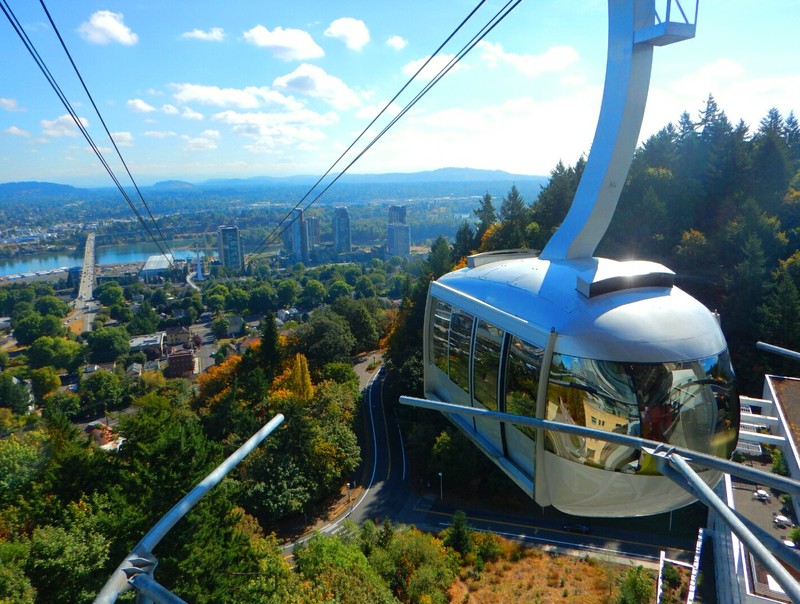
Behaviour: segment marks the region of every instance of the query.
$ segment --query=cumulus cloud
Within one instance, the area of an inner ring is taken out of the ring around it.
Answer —
[[[408,44],[407,40],[398,35],[394,35],[386,40],[386,44],[396,50],[401,50],[407,46]]]
[[[176,133],[172,131],[145,131],[144,136],[151,138],[160,139],[164,139],[176,136]]]
[[[362,20],[346,17],[334,20],[324,32],[325,36],[334,38],[343,42],[349,49],[359,51],[370,41],[370,36],[368,28]]]
[[[137,98],[126,101],[126,106],[133,111],[143,113],[147,113],[156,111],[156,108],[141,99]]]
[[[190,108],[186,107],[182,110],[181,116],[182,118],[192,120],[204,120],[204,115]]]
[[[44,135],[52,137],[60,137],[65,136],[74,137],[78,135],[79,131],[70,115],[66,114],[52,120],[41,119],[40,122]],[[88,122],[84,117],[79,119],[84,128],[88,128]]]
[[[0,108],[4,109],[4,110],[13,112],[22,111],[22,109],[18,107],[16,99],[8,98],[0,98]]]
[[[114,141],[118,147],[129,147],[133,146],[134,141],[133,136],[130,132],[124,131],[112,133],[112,137]]]
[[[81,36],[90,43],[105,45],[114,42],[129,46],[134,45],[138,42],[138,36],[133,32],[124,23],[124,14],[105,10],[101,10],[92,14],[89,20],[81,24],[78,29]]]
[[[30,136],[30,133],[27,131],[12,125],[4,130],[3,133],[15,136],[26,137]]]
[[[433,79],[454,57],[454,55],[436,55],[421,72],[418,77],[422,79]],[[414,75],[430,57],[425,57],[408,63],[402,69],[402,73],[408,76]],[[462,64],[457,64],[449,71],[451,73],[462,68]]]
[[[328,74],[320,67],[308,64],[302,64],[292,73],[276,78],[272,85],[276,88],[298,93],[314,98],[320,99],[341,110],[352,108],[360,105],[360,99],[341,79]]]
[[[338,116],[332,112],[321,114],[308,109],[303,109],[296,111],[272,112],[250,112],[224,111],[213,116],[214,120],[230,126],[234,133],[252,140],[244,148],[255,153],[275,150],[287,147],[302,149],[324,139],[325,135],[321,128],[338,123]]]
[[[312,59],[324,56],[324,50],[316,44],[310,34],[305,31],[297,29],[285,29],[278,27],[271,31],[263,26],[259,25],[243,33],[246,41],[256,46],[268,49],[276,57],[286,61]]]
[[[176,91],[173,98],[183,103],[198,102],[202,104],[224,107],[232,107],[240,109],[255,109],[264,105],[274,105],[297,108],[301,107],[298,101],[265,87],[246,87],[242,89],[230,88],[220,88],[216,86],[210,86],[186,83],[177,83],[171,85]]]
[[[170,104],[166,104],[162,105],[161,110],[164,114],[169,115],[175,115],[179,114],[179,110],[174,106]]]
[[[197,137],[182,136],[182,139],[186,142],[185,149],[189,151],[209,151],[217,148],[217,144],[212,140],[203,136]]]
[[[213,41],[218,42],[224,40],[225,34],[223,29],[218,27],[214,27],[206,31],[198,29],[194,29],[188,32],[184,32],[181,36],[182,39],[192,39],[204,41]]]
[[[526,76],[535,77],[543,74],[562,71],[579,60],[579,54],[574,48],[567,46],[553,46],[541,54],[537,55],[510,53],[503,50],[502,44],[483,41],[478,44],[483,51],[480,57],[491,69],[502,63],[509,65]]]

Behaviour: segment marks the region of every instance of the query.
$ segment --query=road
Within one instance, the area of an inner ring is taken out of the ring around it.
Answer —
[[[595,526],[590,519],[568,518],[556,510],[548,509],[547,515],[533,511],[530,515],[512,514],[496,510],[450,505],[445,491],[444,501],[440,499],[439,485],[432,485],[431,492],[419,494],[409,484],[402,434],[393,405],[387,403],[382,396],[385,374],[382,367],[369,381],[364,391],[365,423],[369,430],[364,447],[365,462],[362,482],[358,497],[342,509],[340,516],[319,530],[324,533],[336,533],[347,516],[358,524],[369,519],[379,523],[385,518],[435,533],[448,526],[456,510],[464,511],[473,530],[486,531],[552,551],[576,555],[586,555],[626,563],[633,562],[657,569],[661,550],[666,550],[668,558],[691,562],[694,544],[682,539],[673,539],[668,536],[645,535],[612,526]],[[565,523],[577,521],[592,526],[591,535],[577,534],[564,529]]]

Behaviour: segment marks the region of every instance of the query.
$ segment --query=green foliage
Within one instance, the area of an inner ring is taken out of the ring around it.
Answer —
[[[789,476],[789,472],[785,457],[781,449],[777,447],[774,447],[771,452],[772,465],[771,470],[774,473],[784,476]]]
[[[467,518],[465,512],[458,510],[453,516],[451,524],[443,533],[444,535],[443,540],[445,545],[451,548],[459,554],[463,559],[472,551],[471,532],[467,523]]]
[[[42,402],[45,396],[57,390],[61,385],[61,381],[56,370],[52,367],[48,366],[30,371],[30,376],[34,398],[39,402]]]
[[[107,578],[105,564],[108,559],[110,544],[108,538],[100,531],[98,511],[80,503],[69,505],[63,526],[44,526],[34,529],[31,537],[29,553],[24,567],[27,576],[36,590],[38,602],[71,603],[91,600]]]
[[[46,438],[42,432],[26,432],[21,438],[14,435],[0,440],[0,509],[24,497],[44,468],[47,456],[46,445]]]
[[[120,356],[128,352],[130,348],[129,335],[125,329],[120,327],[103,327],[87,334],[87,340],[89,348],[89,357],[92,362],[99,363],[115,361]]]
[[[348,362],[356,344],[356,341],[345,319],[333,312],[316,312],[309,322],[298,327],[294,334],[295,340],[292,352],[303,352],[307,358],[310,368],[315,372],[320,371],[326,364],[334,362]]]
[[[82,381],[79,391],[81,402],[81,410],[79,415],[83,417],[90,417],[95,416],[106,410],[112,410],[120,408],[124,402],[128,387],[126,380],[118,375],[108,371],[98,370]]]
[[[295,551],[295,558],[300,575],[308,581],[313,581],[317,588],[330,595],[336,602],[358,604],[370,602],[389,604],[396,601],[382,579],[370,565],[363,553],[356,545],[348,545],[338,538],[316,534],[307,541],[305,545]]]
[[[75,371],[79,365],[84,362],[86,351],[80,343],[61,337],[42,336],[35,341],[25,352],[31,367],[36,368],[48,366],[65,369],[69,371]]]
[[[650,602],[655,591],[654,581],[641,565],[627,570],[621,579],[619,604],[646,604]]]
[[[30,397],[26,387],[23,383],[8,372],[2,372],[0,375],[0,408],[9,408],[13,413],[18,414],[26,413],[30,402]]]

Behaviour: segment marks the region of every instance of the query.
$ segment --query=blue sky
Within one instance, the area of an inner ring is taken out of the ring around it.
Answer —
[[[476,4],[478,0],[405,0],[401,2],[260,1],[50,0],[47,5],[129,167],[140,185],[173,178],[198,182],[208,178],[321,174]],[[350,170],[354,173],[408,172],[454,166],[502,170],[525,174],[547,174],[560,159],[571,165],[590,148],[600,104],[605,66],[607,4],[601,1],[526,0]],[[710,93],[733,122],[742,119],[754,129],[770,107],[800,115],[800,0],[702,0],[696,39],[657,49],[642,139],[689,110],[694,118]],[[109,179],[4,17],[0,18],[0,182],[38,180],[80,185],[111,185]],[[98,121],[37,1],[6,0],[117,173],[123,174]],[[443,50],[452,56],[502,5],[488,0],[462,34]],[[402,106],[421,88],[424,79],[397,101]]]

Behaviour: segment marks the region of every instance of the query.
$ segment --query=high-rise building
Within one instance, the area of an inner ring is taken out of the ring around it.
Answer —
[[[309,241],[309,232],[308,223],[303,216],[303,210],[299,209],[295,209],[292,213],[292,222],[290,226],[284,233],[284,244],[290,254],[295,260],[302,261],[308,261],[310,248]]]
[[[393,205],[388,208],[389,215],[388,224],[407,224],[407,217],[406,206],[402,205]]]
[[[387,252],[389,256],[406,256],[410,255],[410,229],[409,225],[400,223],[388,224],[387,231]]]
[[[387,252],[388,256],[406,256],[410,255],[410,228],[407,222],[407,217],[406,206],[402,205],[391,205],[388,211],[387,242]]]
[[[218,229],[218,234],[219,256],[224,268],[239,272],[244,270],[244,257],[238,227],[234,226],[220,226]]]
[[[315,216],[311,216],[306,219],[309,241],[309,248],[312,249],[320,245],[320,227],[319,218]]]
[[[334,253],[348,253],[352,251],[352,247],[350,223],[349,213],[346,207],[336,207],[334,211],[333,222]]]

